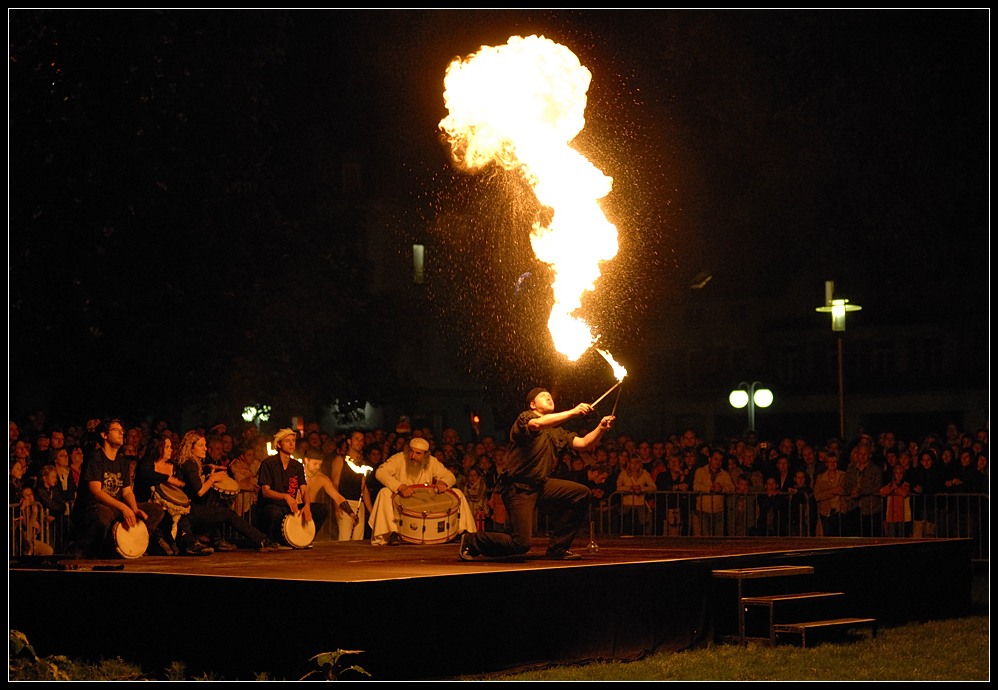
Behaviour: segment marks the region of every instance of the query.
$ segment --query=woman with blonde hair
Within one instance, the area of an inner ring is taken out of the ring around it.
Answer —
[[[231,551],[238,548],[223,537],[223,528],[227,526],[247,540],[255,548],[262,551],[276,550],[277,546],[264,533],[247,522],[229,507],[213,502],[214,485],[228,475],[226,469],[204,472],[204,462],[207,452],[207,443],[204,433],[196,428],[187,432],[182,439],[177,455],[178,473],[184,484],[183,489],[191,503],[189,515],[194,531],[210,536],[215,551]]]

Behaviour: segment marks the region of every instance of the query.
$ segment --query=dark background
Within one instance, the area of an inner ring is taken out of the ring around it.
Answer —
[[[521,400],[525,370],[544,378],[554,367],[543,327],[547,317],[545,271],[532,260],[526,234],[535,209],[518,180],[495,172],[472,177],[454,172],[436,126],[445,115],[441,86],[448,62],[517,35],[541,34],[569,47],[592,72],[586,128],[574,143],[615,182],[604,208],[620,232],[620,251],[587,305],[587,317],[622,361],[670,327],[655,316],[702,271],[714,276],[707,290],[777,296],[806,282],[820,304],[824,279],[864,308],[864,320],[915,318],[974,325],[971,336],[989,341],[989,11],[445,11],[441,10],[211,11],[9,10],[9,404],[13,420],[42,408],[65,421],[106,414],[175,416],[190,405],[234,410],[251,400],[305,401],[366,400],[404,408],[416,395],[405,366],[415,323],[437,337],[441,356],[478,378],[485,396]],[[403,258],[414,240],[427,243],[435,260],[423,293],[414,298],[403,285],[372,287],[379,253]],[[363,163],[363,188],[350,192],[339,177],[344,161]],[[525,272],[531,273],[520,291],[511,288]]]

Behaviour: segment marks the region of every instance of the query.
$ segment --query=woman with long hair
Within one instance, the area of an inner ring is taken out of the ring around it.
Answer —
[[[226,470],[214,470],[206,474],[203,469],[208,445],[203,431],[193,428],[185,434],[181,441],[177,456],[178,474],[184,483],[183,489],[190,501],[190,520],[196,534],[203,534],[209,537],[215,550],[224,551],[236,550],[236,546],[224,538],[223,528],[227,526],[239,534],[255,548],[262,551],[276,550],[277,545],[267,538],[266,534],[245,521],[229,507],[217,503],[211,493],[215,492],[214,485],[228,475]]]

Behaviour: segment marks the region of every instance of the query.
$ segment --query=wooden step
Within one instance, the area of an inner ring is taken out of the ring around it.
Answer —
[[[776,640],[779,641],[779,634],[783,634],[799,636],[801,647],[807,647],[809,636],[812,642],[821,641],[837,635],[844,635],[848,630],[856,628],[866,628],[870,630],[872,636],[876,638],[877,622],[875,618],[848,617],[842,618],[789,623],[777,623],[772,626],[773,634]]]
[[[812,620],[824,615],[839,615],[844,613],[841,604],[846,596],[841,592],[819,592],[786,593],[761,596],[747,596],[742,598],[745,637],[747,641],[763,641],[772,644],[777,643],[773,625],[787,621]]]
[[[719,578],[744,580],[749,579],[770,578],[774,577],[789,576],[810,575],[814,574],[814,566],[765,566],[763,567],[736,569],[720,569],[712,571],[713,576]]]

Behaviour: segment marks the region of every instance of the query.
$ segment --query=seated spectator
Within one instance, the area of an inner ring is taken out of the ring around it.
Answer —
[[[232,507],[234,511],[245,519],[251,512],[257,501],[259,490],[259,486],[257,477],[260,465],[255,442],[250,441],[244,444],[234,459],[229,462],[228,469],[229,474],[236,480],[239,487],[239,493],[235,499]]]

